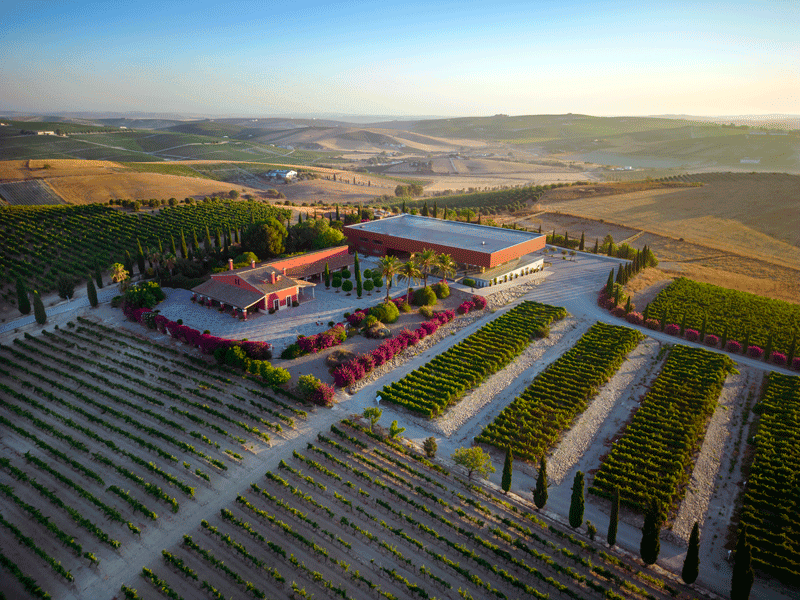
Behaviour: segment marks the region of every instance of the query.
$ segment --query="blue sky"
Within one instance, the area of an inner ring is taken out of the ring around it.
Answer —
[[[544,0],[523,2],[291,2],[161,2],[5,1],[0,19],[0,110],[173,112],[215,115],[253,115],[319,113],[387,115],[462,115],[574,113],[601,115],[691,114],[706,115],[800,113],[800,8],[791,0],[767,2],[585,2]]]

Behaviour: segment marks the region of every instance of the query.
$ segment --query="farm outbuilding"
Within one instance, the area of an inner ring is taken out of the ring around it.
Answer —
[[[352,249],[366,255],[393,255],[403,259],[412,253],[431,248],[438,253],[448,254],[466,271],[480,274],[487,270],[493,270],[504,265],[519,265],[507,272],[527,272],[541,268],[541,262],[532,254],[544,249],[546,236],[538,233],[411,215],[402,214],[397,216],[344,227],[344,232]],[[524,265],[519,263],[523,257],[527,257]]]

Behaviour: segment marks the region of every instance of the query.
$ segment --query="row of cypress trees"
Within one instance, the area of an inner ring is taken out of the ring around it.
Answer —
[[[31,304],[25,284],[21,278],[16,279],[17,304],[21,314],[26,315],[30,313],[31,309]],[[33,299],[33,309],[36,322],[41,325],[45,324],[47,320],[46,312],[40,294],[35,289],[32,293]],[[87,279],[87,296],[91,307],[94,308],[98,305],[97,289],[90,273]],[[98,270],[94,275],[97,280],[100,287],[102,287],[102,279]]]

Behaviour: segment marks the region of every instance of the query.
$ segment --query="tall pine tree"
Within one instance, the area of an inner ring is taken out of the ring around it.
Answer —
[[[544,454],[540,459],[539,471],[538,472],[536,484],[533,495],[535,505],[540,509],[545,507],[548,497],[548,486],[546,464],[546,460]]]
[[[38,291],[33,291],[33,306],[35,318],[36,322],[41,325],[45,325],[47,318],[44,306]]]
[[[732,577],[731,592],[731,600],[748,600],[750,596],[750,592],[754,581],[754,572],[752,566],[752,548],[747,540],[746,529],[746,525],[742,525],[738,536]]]
[[[682,570],[681,577],[686,584],[691,584],[695,582],[699,574],[699,527],[698,522],[695,522],[690,536],[689,544]]]
[[[16,281],[17,304],[21,314],[26,315],[30,313],[31,305],[27,292],[26,287],[21,277],[18,277]]]
[[[660,546],[661,508],[659,502],[656,498],[651,498],[644,520],[642,532],[642,537],[640,545],[640,554],[643,561],[646,565],[651,565],[655,563],[660,552]]]
[[[502,473],[501,486],[502,490],[507,494],[511,487],[513,466],[513,455],[511,447],[509,446],[506,453],[504,465]]]
[[[615,546],[616,541],[619,517],[620,495],[619,488],[615,487],[613,492],[611,510],[607,536],[607,541],[610,546]]]
[[[356,289],[358,298],[362,297],[363,288],[362,283],[362,276],[361,272],[359,259],[358,252],[355,252],[354,265],[355,276],[356,284]]]
[[[91,306],[93,308],[97,307],[98,303],[97,291],[95,287],[94,282],[90,275],[87,279],[87,296]]]
[[[576,528],[582,524],[584,512],[584,474],[580,471],[575,473],[572,489],[571,503],[569,513],[569,523],[571,527]]]

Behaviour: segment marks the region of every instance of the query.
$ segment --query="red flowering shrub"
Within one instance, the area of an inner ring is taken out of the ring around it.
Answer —
[[[713,334],[708,334],[705,336],[704,343],[707,345],[714,348],[718,346],[720,341],[719,337]]]
[[[318,349],[317,344],[317,335],[312,335],[298,338],[297,342],[300,349],[303,354],[316,353]]]
[[[774,364],[780,366],[785,366],[787,362],[787,356],[782,353],[777,351],[773,351],[770,356],[770,361]]]
[[[800,357],[794,357],[791,364],[791,369],[796,371],[800,371]]]
[[[644,324],[648,329],[653,330],[659,330],[660,328],[660,323],[658,320],[654,319],[647,319]]]
[[[755,345],[752,345],[747,347],[747,354],[749,357],[759,359],[763,357],[764,350],[760,347]]]
[[[351,365],[348,362],[347,364],[341,365],[333,370],[333,374],[335,385],[342,387],[346,387],[356,382],[355,373]]]
[[[207,334],[200,334],[198,341],[199,341],[198,345],[201,351],[205,354],[213,354],[218,348],[222,348],[226,349],[233,345],[234,341]]]
[[[736,340],[731,339],[726,342],[725,350],[729,352],[738,354],[742,352],[742,347],[741,343]]]
[[[458,306],[457,311],[459,314],[463,315],[469,313],[469,311],[473,308],[473,304],[469,301],[464,301]]]
[[[364,318],[366,317],[366,312],[359,310],[348,316],[346,320],[351,326],[356,327],[360,327]]]
[[[368,373],[372,371],[375,365],[375,361],[373,357],[369,354],[362,354],[357,357],[357,363],[363,367],[365,373]]]
[[[665,327],[664,332],[668,334],[669,335],[675,336],[679,335],[680,331],[680,326],[676,324],[672,323]]]
[[[315,390],[310,397],[310,401],[316,405],[328,407],[332,405],[335,392],[333,386],[320,382]]]
[[[486,308],[487,302],[485,298],[481,296],[477,295],[472,295],[472,304],[476,310],[481,310]]]
[[[641,325],[645,322],[642,314],[637,312],[630,312],[625,317],[628,322],[635,325]]]
[[[612,309],[611,312],[614,316],[621,318],[624,318],[627,314],[624,307],[619,306]]]
[[[695,342],[699,341],[699,331],[694,329],[686,329],[685,332],[685,339],[689,341]]]
[[[245,341],[240,344],[248,357],[254,360],[268,360],[272,358],[272,345],[266,342],[256,341]]]
[[[433,321],[427,321],[422,323],[419,329],[424,331],[426,335],[431,335],[437,330],[439,326],[437,322]]]

